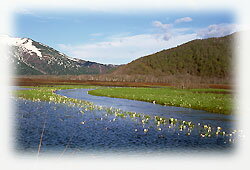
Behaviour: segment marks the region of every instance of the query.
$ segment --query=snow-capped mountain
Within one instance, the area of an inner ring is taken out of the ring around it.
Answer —
[[[0,44],[4,44],[9,46],[9,55],[14,65],[14,70],[15,68],[17,74],[22,75],[42,74],[51,75],[69,75],[90,74],[95,74],[106,73],[115,68],[115,65],[106,65],[74,58],[69,57],[66,55],[48,46],[28,38],[14,38],[7,36],[0,36]]]

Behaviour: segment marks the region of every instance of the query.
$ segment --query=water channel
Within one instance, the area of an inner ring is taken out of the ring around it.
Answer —
[[[14,116],[16,133],[15,138],[16,150],[21,153],[25,152],[37,154],[39,144],[43,135],[40,151],[41,153],[59,152],[59,154],[79,154],[102,153],[136,153],[140,152],[145,153],[159,153],[176,152],[180,153],[187,152],[198,152],[231,151],[235,143],[229,142],[230,138],[223,136],[215,136],[204,138],[199,135],[199,128],[193,129],[192,133],[188,135],[185,130],[181,131],[176,128],[164,125],[156,126],[154,122],[143,124],[137,119],[127,117],[123,118],[108,114],[105,110],[95,110],[87,111],[82,115],[80,107],[71,107],[62,103],[44,102],[35,102],[23,99],[13,98],[12,100],[16,108],[16,111]],[[59,90],[55,93],[64,96],[89,101],[97,105],[105,107],[111,107],[127,111],[141,113],[146,115],[155,116],[155,115],[167,118],[175,118],[179,120],[191,121],[197,124],[208,124],[215,128],[219,126],[226,131],[233,129],[235,120],[232,116],[210,113],[203,111],[185,108],[164,106],[156,104],[138,101],[97,96],[93,96],[88,94],[89,89],[71,89],[69,90]]]

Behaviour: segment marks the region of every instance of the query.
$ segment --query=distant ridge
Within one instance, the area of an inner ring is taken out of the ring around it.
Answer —
[[[69,75],[92,74],[102,74],[107,73],[118,66],[112,65],[106,65],[74,58],[69,57],[66,55],[48,46],[28,38],[14,38],[6,36],[1,36],[1,41],[8,45],[9,45],[10,49],[9,53],[10,53],[11,60],[13,64],[14,69],[17,75]]]
[[[190,76],[204,78],[218,78],[222,80],[229,80],[231,76],[231,67],[233,55],[233,43],[238,33],[236,33],[226,36],[217,38],[199,39],[191,41],[176,47],[158,52],[135,60],[127,64],[118,66],[114,65],[107,65],[89,61],[69,57],[62,53],[48,46],[28,38],[22,38],[0,37],[0,40],[10,46],[10,54],[14,69],[18,75],[84,75],[88,74],[93,75],[90,80],[104,81],[102,80],[117,81],[150,81],[157,82],[159,81],[171,83],[171,77],[177,79]],[[81,79],[79,76],[77,79]]]
[[[203,77],[214,77],[223,78],[230,77],[231,67],[231,63],[233,56],[233,43],[236,33],[222,37],[216,38],[200,39],[194,40],[171,49],[163,50],[154,54],[142,57],[122,66],[115,70],[112,74],[117,75],[144,75],[159,76],[182,75],[187,75]]]

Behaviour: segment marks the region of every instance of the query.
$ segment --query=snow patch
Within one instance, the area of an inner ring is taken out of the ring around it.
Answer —
[[[36,53],[39,58],[42,58],[42,55],[38,48],[37,48],[33,45],[32,44],[32,40],[27,38],[15,38],[4,35],[2,36],[0,36],[0,44],[7,44],[9,46],[16,46],[20,47],[25,51],[29,53],[29,54]]]
[[[66,55],[60,52],[59,53],[60,55],[64,56]]]
[[[80,61],[80,59],[68,57],[70,60],[78,62]]]

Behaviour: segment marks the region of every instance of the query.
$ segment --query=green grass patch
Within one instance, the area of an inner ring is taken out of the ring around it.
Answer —
[[[71,89],[86,88],[90,89],[97,88],[97,86],[92,86],[74,85],[59,85],[55,86],[28,86],[29,90],[18,90],[13,93],[18,97],[23,98],[28,100],[37,101],[46,101],[58,103],[76,104],[79,105],[81,104],[86,105],[94,105],[91,103],[86,101],[70,98],[65,97],[60,95],[55,94],[54,92],[57,90]],[[22,86],[25,87],[27,86]]]
[[[116,97],[140,100],[151,102],[155,102],[161,104],[195,108],[195,107],[204,108],[209,110],[215,106],[215,107],[220,104],[221,110],[226,111],[227,108],[230,111],[230,103],[232,99],[232,95],[225,95],[209,93],[202,94],[200,93],[195,93],[191,90],[183,90],[171,88],[98,88],[98,86],[86,86],[78,85],[80,86],[70,85],[64,85],[60,86],[49,86],[29,87],[32,89],[24,90],[19,90],[15,91],[16,96],[22,98],[33,101],[38,102],[44,101],[58,103],[63,103],[71,107],[76,107],[75,106],[80,108],[79,112],[83,114],[90,113],[94,110],[100,111],[104,111],[103,117],[99,120],[107,119],[109,115],[116,116],[108,121],[111,123],[119,119],[130,118],[138,123],[142,125],[144,134],[151,130],[152,126],[147,126],[148,123],[153,121],[157,130],[161,131],[164,126],[169,129],[173,128],[180,133],[184,133],[189,136],[195,127],[199,129],[199,136],[203,138],[217,135],[226,136],[232,136],[238,131],[234,130],[230,132],[221,131],[221,127],[213,127],[213,128],[209,125],[199,124],[201,123],[195,124],[190,121],[178,120],[174,118],[169,118],[157,116],[147,115],[143,113],[130,112],[110,107],[97,106],[90,102],[85,101],[72,98],[68,98],[54,93],[55,90],[86,88],[91,89],[95,88],[96,90],[89,91],[92,94],[105,95],[111,97]],[[194,103],[197,104],[197,100],[199,103],[196,107]],[[222,113],[228,114],[229,112],[219,112]],[[138,129],[135,129],[134,132],[137,133]],[[190,104],[193,104],[191,107]],[[205,104],[207,107],[205,108]]]
[[[232,94],[224,94],[212,93],[215,91],[223,92],[229,90],[207,89],[194,89],[190,90],[186,89],[166,88],[102,88],[90,91],[89,90],[89,94],[94,95],[128,99],[144,101],[169,106],[173,106],[189,108],[208,111],[208,112],[224,114],[232,114],[232,106],[233,98]],[[204,91],[207,93],[202,93]]]

